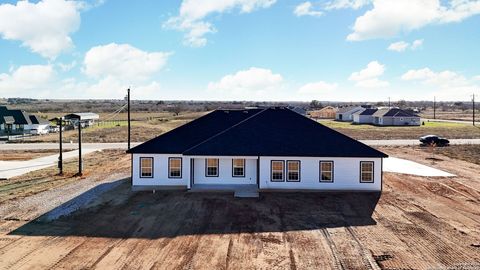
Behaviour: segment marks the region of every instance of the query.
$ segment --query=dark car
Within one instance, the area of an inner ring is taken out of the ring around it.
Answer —
[[[435,145],[440,147],[444,146],[448,146],[450,142],[449,141],[448,139],[435,135],[425,135],[427,136],[423,136],[419,139],[422,144],[422,145],[426,146],[435,144]]]

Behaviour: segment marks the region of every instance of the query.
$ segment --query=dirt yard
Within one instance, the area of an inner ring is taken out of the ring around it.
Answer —
[[[358,269],[448,269],[480,269],[480,180],[479,175],[480,165],[447,157],[439,154],[433,166],[458,175],[454,178],[421,177],[384,173],[383,194],[361,193],[287,193],[263,193],[259,199],[236,199],[230,194],[216,194],[173,192],[130,192],[128,179],[72,215],[48,222],[25,213],[27,208],[21,204],[6,217],[0,206],[0,269],[122,269]],[[406,147],[390,147],[381,149],[392,155],[431,165],[430,154],[425,149]]]

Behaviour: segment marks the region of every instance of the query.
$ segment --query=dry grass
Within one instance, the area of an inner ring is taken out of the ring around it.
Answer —
[[[0,151],[0,160],[5,161],[23,161],[33,159],[50,155],[58,153],[58,150],[52,149],[44,149],[42,150],[4,150]]]
[[[452,145],[448,147],[437,148],[435,149],[436,153],[440,154],[456,159],[462,160],[480,165],[480,145]]]
[[[43,191],[56,188],[76,181],[80,181],[86,177],[95,176],[100,178],[116,172],[123,171],[128,172],[130,167],[129,156],[125,154],[125,151],[117,150],[105,150],[98,152],[94,152],[83,157],[83,177],[76,176],[78,169],[78,159],[70,159],[64,162],[64,175],[58,175],[58,169],[55,165],[44,169],[38,170],[0,182],[0,203],[13,199],[19,199],[23,197],[30,196]]]

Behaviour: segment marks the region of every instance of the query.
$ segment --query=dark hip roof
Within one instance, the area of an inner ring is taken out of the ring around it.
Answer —
[[[372,115],[378,110],[376,109],[375,109],[370,108],[366,109],[358,115],[364,115],[369,116],[367,115]]]
[[[172,153],[188,155],[237,156],[292,156],[331,157],[387,157],[387,155],[323,125],[287,109],[281,108],[269,108],[261,110],[230,111],[218,110],[131,149],[127,153]]]

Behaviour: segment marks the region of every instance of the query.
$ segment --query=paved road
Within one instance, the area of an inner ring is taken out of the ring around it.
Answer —
[[[59,155],[55,154],[25,161],[0,161],[0,179],[7,179],[27,173],[31,171],[37,170],[49,167],[57,164]],[[78,150],[63,153],[64,160],[70,159],[78,156]],[[96,149],[82,149],[82,155],[97,151]]]
[[[30,150],[53,149],[58,149],[58,143],[20,143],[18,144],[0,144],[0,150]],[[414,145],[419,145],[419,141],[416,139],[403,139],[399,140],[359,140],[367,145],[376,146],[391,146]],[[110,149],[127,149],[127,143],[83,143],[82,146],[83,149],[91,149],[95,150]],[[480,144],[480,139],[450,139],[451,144]],[[64,143],[63,147],[66,150],[73,150],[78,148],[78,145],[74,143]],[[131,144],[132,147],[141,143],[137,142]]]

